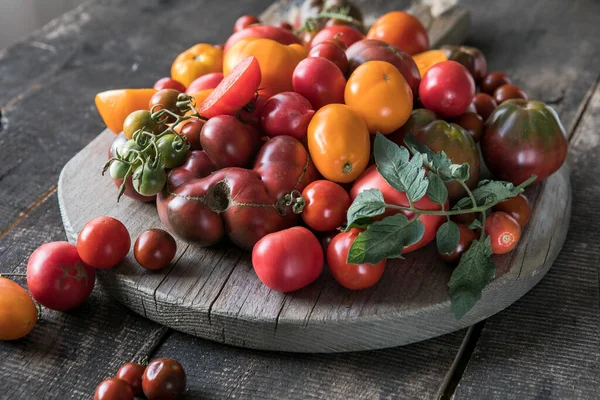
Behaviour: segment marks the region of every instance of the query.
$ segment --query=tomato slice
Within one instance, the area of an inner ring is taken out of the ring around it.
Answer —
[[[261,73],[258,61],[253,55],[243,60],[227,75],[201,104],[198,109],[199,113],[206,118],[211,118],[217,115],[236,115],[237,112],[253,99],[261,81]]]

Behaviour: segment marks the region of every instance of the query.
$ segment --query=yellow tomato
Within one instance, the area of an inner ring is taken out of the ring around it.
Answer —
[[[111,131],[115,133],[121,132],[123,128],[123,124],[128,115],[133,112],[139,110],[148,110],[150,98],[157,92],[155,89],[120,89],[116,90],[111,90],[99,93],[95,97],[95,104],[104,122]]]
[[[421,77],[423,77],[428,70],[434,65],[440,62],[447,61],[448,59],[446,55],[443,51],[439,50],[430,50],[425,52],[414,55],[413,58],[418,68]]]
[[[319,171],[327,180],[343,183],[352,182],[366,169],[370,155],[370,136],[365,122],[347,106],[342,104],[329,104],[318,110],[314,115],[308,127],[308,147],[312,160]]]
[[[391,133],[402,126],[409,119],[413,105],[413,97],[410,87],[402,75],[394,65],[384,61],[369,61],[359,66],[351,75],[346,85],[344,97],[346,105],[360,116],[366,123],[371,134],[379,132],[385,135]]]
[[[223,61],[223,50],[209,44],[202,43],[195,45],[177,56],[171,67],[171,74],[172,78],[180,82],[187,87],[197,78],[209,73],[221,72]]]
[[[0,277],[0,340],[15,340],[23,337],[29,333],[35,325],[37,320],[37,309],[34,302],[28,293],[20,286],[14,282],[8,279]]]

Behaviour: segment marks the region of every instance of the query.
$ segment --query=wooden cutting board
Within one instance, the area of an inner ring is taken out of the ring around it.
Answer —
[[[564,167],[545,182],[527,190],[532,207],[532,215],[517,248],[509,254],[494,257],[497,267],[496,278],[486,289],[480,302],[460,320],[454,320],[447,292],[447,284],[452,270],[438,259],[433,244],[408,255],[405,260],[389,260],[382,280],[375,287],[355,292],[344,289],[333,280],[327,269],[315,283],[297,292],[286,294],[271,291],[258,280],[252,268],[250,254],[226,244],[204,249],[178,240],[177,256],[169,268],[156,272],[147,271],[138,266],[131,253],[117,268],[98,272],[98,280],[113,297],[134,311],[152,320],[177,330],[226,344],[251,348],[297,352],[340,352],[393,347],[427,339],[467,327],[500,311],[520,298],[543,277],[555,260],[565,240],[570,218],[571,196],[568,166]],[[117,218],[127,226],[133,241],[146,229],[162,227],[154,205],[139,203],[127,198],[116,203],[117,190],[109,177],[99,175],[114,135],[107,129],[66,164],[59,178],[58,199],[68,240],[74,243],[80,230],[86,222],[97,216],[108,215]],[[464,10],[454,9],[439,18],[431,19],[429,26],[438,30],[433,36],[434,45],[465,40],[468,15]],[[289,15],[291,1],[285,1],[269,9],[266,15]]]

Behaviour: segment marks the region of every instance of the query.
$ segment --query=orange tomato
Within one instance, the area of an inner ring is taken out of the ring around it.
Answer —
[[[174,61],[171,68],[171,77],[187,87],[197,78],[206,74],[216,72],[221,72],[223,61],[223,50],[209,44],[201,43],[192,47],[178,55]]]
[[[0,277],[0,340],[15,340],[23,337],[29,333],[33,328],[37,320],[37,309],[35,304],[30,295],[20,286],[14,282],[8,279]]]
[[[111,90],[99,93],[95,97],[95,104],[101,117],[109,129],[116,134],[122,131],[124,122],[126,118],[131,112],[139,110],[148,110],[149,99],[158,91],[154,89],[119,89],[117,90]]]
[[[369,61],[360,65],[351,75],[345,88],[344,98],[346,105],[361,117],[366,123],[371,134],[379,132],[385,135],[391,133],[401,127],[409,119],[413,105],[413,97],[411,88],[396,67],[390,63],[383,61]]]
[[[421,77],[423,77],[428,70],[434,65],[440,62],[449,60],[445,53],[441,50],[430,50],[422,53],[417,54],[413,56],[413,60],[414,60],[418,68]]]
[[[224,59],[223,72],[226,77],[234,68],[237,64],[248,57],[253,56],[258,60],[262,77],[260,85],[261,90],[260,93],[268,98],[280,92],[293,91],[292,76],[295,68],[299,62],[307,56],[307,50],[301,45],[297,44],[285,45],[270,39],[262,38],[250,38],[243,39],[238,42],[226,52]]]
[[[310,155],[319,172],[327,179],[334,182],[343,183],[352,182],[366,169],[370,155],[370,136],[366,124],[359,115],[343,104],[329,104],[318,110],[314,115],[309,125],[307,141]]]
[[[429,40],[426,29],[418,19],[408,13],[400,11],[395,11],[382,15],[372,26],[367,35],[367,39],[377,39],[382,40],[405,51],[411,55],[417,54],[425,51],[429,49]]]

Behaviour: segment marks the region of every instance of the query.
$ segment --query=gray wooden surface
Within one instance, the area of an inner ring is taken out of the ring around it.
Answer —
[[[177,357],[189,371],[190,398],[259,397],[283,399],[326,398],[434,398],[440,393],[460,399],[549,399],[596,398],[600,388],[597,377],[598,259],[595,199],[600,191],[598,178],[594,174],[599,116],[585,109],[590,89],[596,84],[600,62],[600,38],[597,34],[598,2],[593,0],[569,1],[489,1],[472,0],[460,2],[471,10],[473,27],[468,42],[483,49],[492,68],[507,70],[532,97],[553,103],[568,127],[574,127],[580,119],[593,128],[584,132],[572,155],[573,218],[566,245],[552,271],[537,287],[512,307],[472,329],[470,337],[465,337],[465,330],[426,342],[390,350],[323,356],[266,353],[227,347],[177,333],[163,333],[156,324],[136,316],[99,291],[83,309],[64,314],[47,313],[32,335],[15,343],[0,343],[0,386],[3,399],[78,399],[91,397],[96,383],[115,372],[120,363],[137,355],[165,355]],[[177,52],[198,40],[223,41],[238,13],[259,12],[269,4],[267,0],[207,2],[157,1],[142,7],[137,1],[91,1],[0,54],[0,159],[0,272],[23,271],[29,253],[44,241],[65,239],[54,192],[60,168],[102,130],[102,123],[93,106],[93,95],[100,89],[144,85],[165,73]],[[397,2],[378,0],[372,3],[391,9]],[[52,46],[54,51],[33,46],[35,40]],[[464,337],[467,343],[462,353],[458,352]],[[155,18],[156,12],[165,12],[162,19]]]

